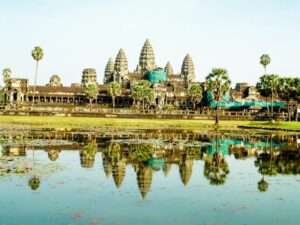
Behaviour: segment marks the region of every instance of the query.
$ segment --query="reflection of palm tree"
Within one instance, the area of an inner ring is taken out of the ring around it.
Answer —
[[[228,173],[229,175],[229,170],[228,165],[224,158],[223,159],[222,155],[216,152],[217,153],[214,153],[212,157],[207,157],[205,161],[204,168],[204,176],[209,180],[211,185],[221,185],[225,183]]]
[[[264,192],[267,191],[268,187],[268,183],[264,180],[264,176],[258,183],[258,189],[260,192]]]
[[[35,169],[35,156],[34,145],[33,148],[33,167],[32,165],[33,176],[29,179],[28,184],[32,191],[33,190],[37,190],[39,188],[40,184],[40,180],[35,174],[34,167]]]
[[[39,188],[40,184],[40,179],[38,177],[34,176],[33,177],[29,179],[28,184],[28,185],[31,189],[32,190],[37,190]]]
[[[204,169],[204,176],[209,180],[211,185],[221,185],[225,183],[227,176],[229,173],[229,168],[227,162],[226,162],[224,157],[219,152],[219,137],[218,128],[216,131],[215,147],[216,151],[211,157],[207,157],[205,160]]]

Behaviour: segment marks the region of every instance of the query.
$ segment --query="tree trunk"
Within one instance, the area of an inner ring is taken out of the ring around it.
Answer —
[[[143,102],[142,106],[143,112],[144,110],[145,101],[143,99],[142,104]]]
[[[291,121],[290,110],[289,101],[287,101],[287,107],[288,117],[288,121]]]
[[[37,77],[38,65],[38,61],[36,61],[36,66],[35,77],[34,86],[33,93],[32,106],[32,108],[35,102],[35,95],[36,87]]]
[[[196,108],[196,105],[194,101],[193,103],[193,110],[197,109]]]
[[[299,102],[297,102],[296,107],[296,114],[295,121],[298,121],[298,112]]]
[[[217,108],[217,109],[215,121],[215,125],[218,125],[219,123],[219,103],[220,101],[218,97]]]
[[[115,109],[115,96],[112,96],[113,109],[114,107]]]
[[[274,99],[273,95],[273,91],[272,89],[271,98],[271,112],[272,120],[274,116],[273,115],[273,101],[274,101],[273,97]]]

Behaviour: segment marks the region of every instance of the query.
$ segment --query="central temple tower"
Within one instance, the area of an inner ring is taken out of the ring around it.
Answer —
[[[146,40],[141,51],[139,59],[139,64],[137,68],[137,72],[144,74],[149,71],[154,70],[156,67],[155,62],[155,58],[153,49],[148,38]]]

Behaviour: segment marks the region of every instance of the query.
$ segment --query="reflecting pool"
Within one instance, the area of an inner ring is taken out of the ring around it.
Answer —
[[[59,224],[186,224],[299,224],[300,218],[299,210],[300,178],[300,150],[299,137],[295,135],[284,135],[237,132],[201,132],[175,131],[116,131],[102,130],[90,132],[78,130],[74,131],[24,131],[0,133],[0,224],[20,224],[24,225]]]

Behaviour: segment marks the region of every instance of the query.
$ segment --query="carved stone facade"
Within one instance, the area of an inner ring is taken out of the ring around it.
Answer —
[[[139,60],[139,64],[137,67],[136,73],[137,72],[141,73],[143,74],[156,68],[154,52],[149,40],[148,38],[145,42],[140,54]]]
[[[112,58],[110,57],[107,63],[105,70],[103,82],[105,84],[107,84],[113,81],[114,69],[114,62]]]
[[[48,84],[46,84],[46,86],[50,86],[57,87],[63,86],[61,82],[61,80],[59,76],[57,75],[52,75]]]
[[[126,79],[127,81],[128,69],[128,64],[126,56],[124,50],[121,48],[118,53],[115,61],[114,70],[114,76],[113,74],[114,81],[121,83],[123,83]]]
[[[188,54],[187,54],[184,59],[183,62],[181,69],[181,74],[184,80],[184,84],[186,88],[190,82],[194,82],[195,81],[195,77],[194,66],[191,56]]]
[[[165,67],[165,72],[167,73],[168,77],[174,74],[173,68],[170,62],[167,62],[166,66]]]
[[[86,68],[88,69],[84,69],[83,72],[82,78],[81,85],[84,86],[91,84],[97,84],[97,77],[96,70],[92,68]]]

